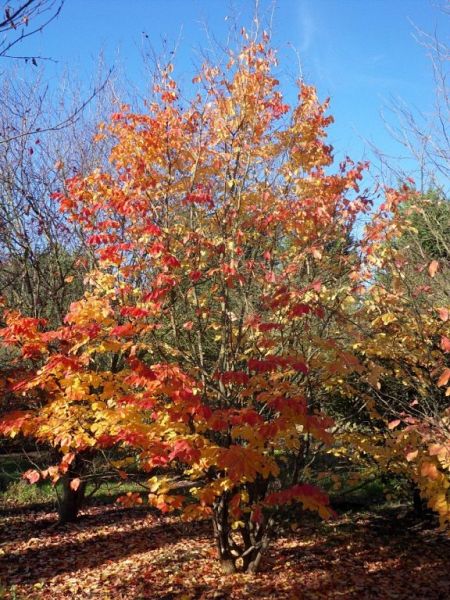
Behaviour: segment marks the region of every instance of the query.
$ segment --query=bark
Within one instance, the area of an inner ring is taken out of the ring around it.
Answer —
[[[252,522],[250,514],[243,517],[244,525],[235,534],[240,534],[243,542],[238,544],[233,538],[233,532],[230,525],[228,510],[229,494],[224,494],[215,504],[213,512],[213,524],[219,559],[223,570],[226,574],[238,572],[256,573],[260,567],[262,557],[268,545],[270,531],[274,521],[269,519],[259,524]]]
[[[85,482],[81,482],[76,490],[72,489],[71,484],[75,477],[74,477],[69,474],[64,477],[62,483],[63,488],[62,491],[62,496],[59,502],[58,510],[59,518],[59,523],[63,524],[76,521],[78,516],[79,511],[83,504],[86,488]]]
[[[413,488],[413,501],[414,513],[419,517],[423,517],[427,512],[427,507],[426,503],[421,496],[419,488],[415,485]]]

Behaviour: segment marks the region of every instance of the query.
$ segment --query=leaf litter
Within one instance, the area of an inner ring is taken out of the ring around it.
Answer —
[[[208,600],[275,599],[279,600],[324,599],[409,599],[446,600],[450,595],[450,539],[430,526],[393,518],[392,514],[361,513],[357,515],[342,515],[330,523],[321,525],[307,520],[294,531],[288,531],[270,546],[260,573],[255,576],[244,574],[224,575],[217,560],[209,521],[179,524],[175,517],[163,516],[145,508],[129,509],[93,506],[83,510],[79,523],[57,527],[55,514],[43,511],[8,511],[3,520],[0,536],[0,598],[15,600],[65,599],[122,600]]]

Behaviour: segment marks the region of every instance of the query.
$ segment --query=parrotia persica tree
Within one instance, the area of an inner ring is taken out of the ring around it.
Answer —
[[[163,69],[147,114],[133,114],[124,106],[98,134],[112,138],[111,169],[67,181],[68,192],[57,197],[62,209],[87,232],[98,259],[98,268],[87,278],[85,296],[71,306],[63,328],[48,332],[40,321],[25,323],[15,312],[6,313],[2,340],[19,349],[31,366],[28,375],[14,385],[13,393],[45,398],[39,409],[11,413],[1,421],[4,434],[27,433],[61,448],[63,462],[44,474],[58,478],[79,453],[90,447],[123,446],[151,476],[149,502],[163,511],[180,510],[185,518],[211,516],[220,559],[227,570],[255,571],[281,508],[296,502],[328,519],[332,513],[326,493],[306,482],[307,457],[332,441],[333,421],[321,411],[332,391],[346,392],[346,377],[360,368],[343,333],[352,305],[359,258],[351,248],[351,233],[356,217],[367,208],[365,200],[356,196],[363,166],[347,161],[331,174],[332,150],[325,142],[325,129],[331,120],[312,87],[299,82],[297,105],[287,106],[272,71],[277,62],[266,37],[254,42],[244,33],[244,44],[223,69],[205,65],[193,82],[197,89],[191,102],[183,101],[170,67]],[[173,472],[191,482],[186,495],[173,491]],[[136,495],[129,495],[124,501],[139,501]]]

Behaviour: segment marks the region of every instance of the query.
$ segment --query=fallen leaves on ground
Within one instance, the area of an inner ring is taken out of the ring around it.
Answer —
[[[223,575],[215,558],[215,550],[209,522],[181,524],[171,517],[161,517],[146,509],[125,509],[113,507],[90,507],[84,510],[78,523],[56,528],[54,512],[11,510],[4,519],[0,543],[0,598],[21,600],[106,599],[123,600],[156,599],[165,600],[278,599],[406,599],[421,598],[444,600],[450,596],[449,560],[450,556],[450,540],[442,533],[396,519],[390,514],[373,514],[345,515],[326,525],[308,522],[271,544],[261,572],[257,575]]]

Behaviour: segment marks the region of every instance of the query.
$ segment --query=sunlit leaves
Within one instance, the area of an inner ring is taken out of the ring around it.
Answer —
[[[407,386],[412,379],[420,397],[425,395],[428,375],[441,386],[449,383],[439,366],[438,339],[446,353],[446,322],[442,304],[427,311],[420,322],[409,304],[401,269],[406,259],[387,245],[406,226],[396,212],[403,196],[392,191],[369,224],[358,251],[352,235],[356,219],[367,212],[368,200],[357,195],[365,165],[346,160],[332,173],[332,148],[326,144],[327,103],[319,103],[314,87],[299,83],[297,105],[289,108],[272,73],[276,56],[265,42],[247,41],[224,69],[205,65],[196,81],[203,90],[190,101],[182,99],[170,67],[162,69],[146,114],[136,114],[124,106],[100,131],[111,143],[110,167],[70,179],[58,198],[62,209],[84,232],[96,258],[96,268],[86,277],[84,295],[71,305],[61,330],[46,332],[44,323],[9,312],[1,336],[32,365],[12,392],[35,394],[43,399],[34,410],[4,419],[1,426],[6,435],[30,434],[61,452],[60,473],[69,467],[68,458],[79,453],[113,447],[135,459],[133,464],[150,475],[145,496],[151,505],[164,512],[181,511],[187,519],[212,514],[223,549],[234,534],[243,537],[236,561],[244,568],[252,551],[262,546],[263,531],[282,506],[296,502],[328,519],[332,513],[326,493],[304,481],[309,464],[332,443],[339,424],[326,414],[336,400],[352,401],[360,397],[383,428],[376,443],[363,435],[346,438],[383,465],[394,463],[421,475],[424,487],[443,482],[444,470],[440,452],[426,462],[424,446],[440,441],[423,436],[420,420],[392,411],[381,417],[375,402],[389,376]],[[390,270],[392,290],[378,283],[373,269]],[[144,496],[133,492],[119,499],[126,507],[143,501]],[[442,486],[429,492],[430,500],[441,506]],[[178,488],[174,474],[194,487],[190,493]],[[115,466],[126,476],[127,462]],[[437,282],[438,267],[427,273]]]

